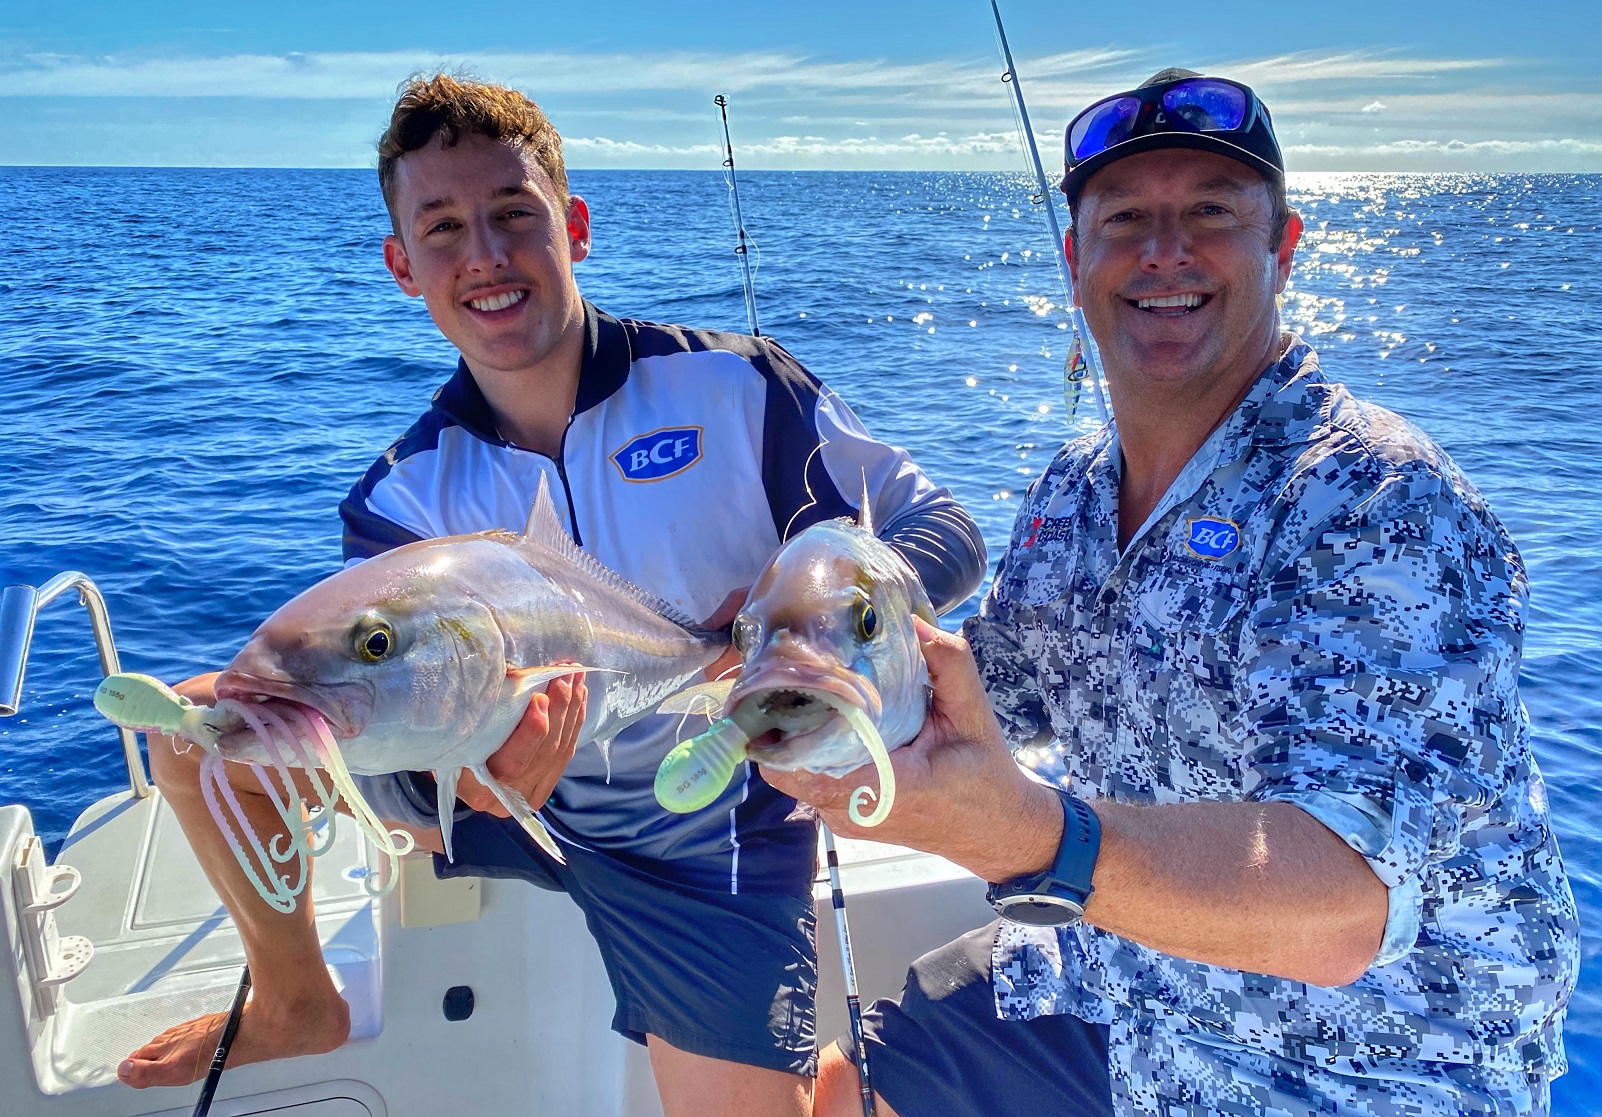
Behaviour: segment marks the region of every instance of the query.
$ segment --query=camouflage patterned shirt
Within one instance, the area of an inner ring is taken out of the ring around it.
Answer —
[[[1004,924],[993,954],[997,1009],[1004,1018],[1066,1012],[1111,1026],[1110,1071],[1118,1114],[1525,1114],[1549,1108],[1549,1081],[1566,1070],[1560,1019],[1577,977],[1577,913],[1559,856],[1517,686],[1527,586],[1520,556],[1502,526],[1445,454],[1410,424],[1322,378],[1312,349],[1297,341],[1194,456],[1122,555],[1117,548],[1118,440],[1110,428],[1067,445],[1027,494],[989,595],[968,629],[994,706],[1026,765],[1082,796],[1130,802],[1283,801],[1303,807],[1359,851],[1389,890],[1389,915],[1379,958],[1357,982],[1335,989],[1183,960],[1084,924],[1054,931]]]

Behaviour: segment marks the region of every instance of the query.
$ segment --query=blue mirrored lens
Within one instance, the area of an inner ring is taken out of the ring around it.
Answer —
[[[1072,123],[1068,138],[1070,152],[1075,160],[1083,160],[1129,138],[1140,113],[1141,101],[1134,96],[1122,96],[1107,100],[1087,110]]]
[[[1242,127],[1246,117],[1248,102],[1246,93],[1235,86],[1222,82],[1200,79],[1179,83],[1164,92],[1161,103],[1171,125],[1177,128],[1200,132],[1215,131],[1233,131]]]

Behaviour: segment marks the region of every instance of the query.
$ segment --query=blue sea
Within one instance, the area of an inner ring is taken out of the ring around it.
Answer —
[[[174,680],[223,663],[267,612],[339,563],[338,501],[370,462],[422,409],[455,360],[419,303],[402,296],[380,264],[387,222],[371,171],[0,168],[0,584],[41,582],[66,568],[85,571],[104,588],[125,667]],[[1322,352],[1326,371],[1427,429],[1481,487],[1522,548],[1533,584],[1523,683],[1557,827],[1586,928],[1584,974],[1567,1026],[1572,1071],[1554,1089],[1559,1114],[1602,1112],[1602,779],[1602,300],[1593,274],[1602,258],[1602,175],[1293,175],[1290,193],[1308,223],[1284,312]],[[1002,174],[809,172],[742,175],[741,204],[759,251],[756,281],[762,326],[847,399],[875,433],[906,448],[977,515],[994,557],[1004,546],[1020,493],[1064,440],[1098,423],[1089,398],[1070,416],[1060,386],[1068,336],[1044,222],[1023,178]],[[592,206],[595,249],[577,271],[584,293],[614,314],[722,328],[746,327],[726,184],[718,172],[573,172],[573,186]],[[0,722],[0,801],[27,804],[42,835],[58,842],[79,810],[126,784],[116,736],[89,705],[98,675],[86,618],[67,597],[40,614],[20,716]]]

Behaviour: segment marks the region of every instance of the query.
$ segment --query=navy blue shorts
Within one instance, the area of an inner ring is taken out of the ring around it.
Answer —
[[[999,924],[990,924],[923,956],[910,967],[901,1000],[879,999],[863,1013],[870,1077],[877,1092],[902,1117],[1059,1117],[1111,1117],[1112,1109],[1107,1059],[1108,1029],[1065,1014],[1024,1021],[1001,1020],[996,1017],[991,981],[991,950]],[[855,1061],[855,1045],[849,1034],[836,1041],[848,1058]]]
[[[667,880],[649,870],[650,864],[562,842],[567,865],[560,865],[538,848],[514,821],[475,812],[453,826],[454,865],[436,854],[434,866],[439,877],[474,876],[523,879],[543,888],[566,892],[577,902],[600,949],[617,1002],[612,1029],[641,1044],[651,1034],[681,1050],[713,1058],[809,1076],[816,1071],[815,1001],[817,978],[814,903],[808,879],[805,894],[733,894]]]

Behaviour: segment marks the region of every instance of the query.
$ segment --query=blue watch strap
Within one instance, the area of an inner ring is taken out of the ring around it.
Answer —
[[[1051,873],[1053,878],[1077,894],[1081,907],[1088,900],[1093,891],[1093,874],[1100,847],[1101,829],[1098,817],[1085,801],[1066,791],[1058,789],[1063,803],[1065,818],[1065,830]]]
[[[1063,925],[1079,919],[1093,891],[1093,876],[1100,845],[1100,822],[1094,811],[1083,800],[1060,788],[1054,788],[1063,802],[1064,830],[1053,865],[1047,871],[991,885],[987,897],[996,911],[1012,921],[1040,925]]]

